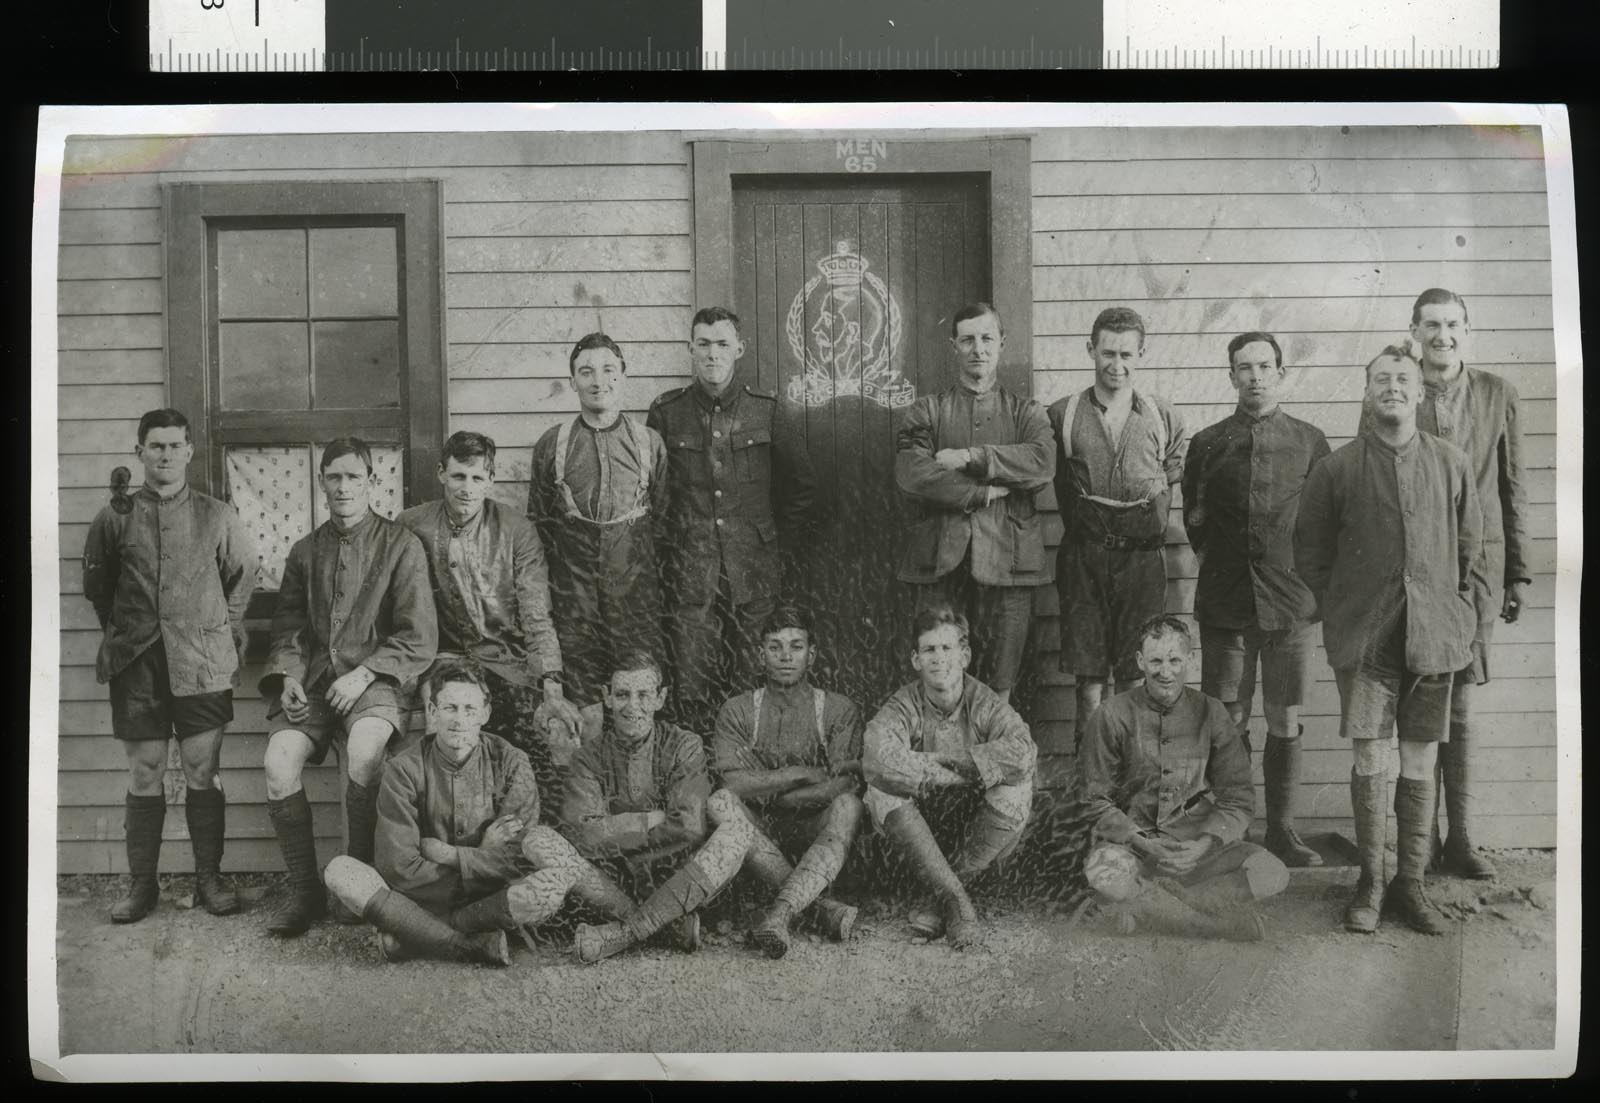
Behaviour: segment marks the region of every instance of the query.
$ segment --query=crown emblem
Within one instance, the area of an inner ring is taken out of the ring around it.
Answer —
[[[839,397],[858,396],[890,408],[908,406],[915,398],[915,387],[904,381],[893,367],[893,356],[900,342],[902,324],[900,308],[881,278],[869,271],[870,263],[848,239],[835,242],[834,251],[816,262],[817,275],[811,276],[792,300],[784,328],[793,355],[805,366],[803,375],[791,379],[786,390],[790,400],[808,406],[824,406]]]

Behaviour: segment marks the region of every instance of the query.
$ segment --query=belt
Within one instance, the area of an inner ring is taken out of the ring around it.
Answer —
[[[1073,532],[1070,537],[1077,543],[1094,546],[1100,546],[1110,550],[1160,550],[1165,544],[1164,534],[1141,538],[1128,537],[1107,533],[1097,535],[1081,532]]]

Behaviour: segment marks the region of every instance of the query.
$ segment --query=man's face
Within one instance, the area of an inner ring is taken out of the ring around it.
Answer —
[[[723,320],[710,325],[702,323],[694,326],[689,344],[694,377],[703,388],[714,394],[722,394],[732,379],[736,363],[744,352],[744,345],[733,322]]]
[[[1421,308],[1419,320],[1411,327],[1412,339],[1419,344],[1423,365],[1436,370],[1451,370],[1462,360],[1464,343],[1471,332],[1464,308],[1455,302],[1427,304]]]
[[[320,480],[326,497],[329,512],[334,518],[347,521],[361,517],[369,508],[372,479],[360,457],[351,453],[335,458],[321,471]]]
[[[1147,693],[1159,703],[1170,704],[1177,700],[1182,691],[1189,649],[1183,638],[1175,633],[1167,633],[1160,636],[1144,640],[1136,657],[1137,664],[1144,676]]]
[[[991,313],[957,322],[951,343],[962,378],[967,385],[979,390],[987,389],[992,383],[997,373],[1004,341],[999,318]]]
[[[475,684],[463,682],[449,682],[444,685],[428,704],[428,719],[435,732],[438,746],[452,762],[463,762],[480,743],[482,726],[489,717],[489,707],[482,690]]]
[[[608,348],[598,347],[581,351],[573,365],[572,382],[583,410],[592,414],[607,414],[620,407],[622,399],[622,384],[625,377],[623,366],[617,355]]]
[[[920,636],[912,657],[912,665],[921,677],[924,687],[929,690],[951,690],[960,688],[967,667],[971,660],[970,648],[954,625],[942,625]]]
[[[606,707],[611,712],[615,728],[625,739],[635,743],[646,737],[653,728],[655,715],[664,706],[666,694],[656,673],[650,670],[616,672],[603,692]]]
[[[146,481],[155,488],[180,486],[186,479],[187,465],[193,453],[193,445],[189,442],[187,429],[182,427],[162,427],[148,429],[143,444],[136,445],[135,451],[145,470]]]
[[[1246,343],[1233,353],[1229,377],[1237,392],[1240,406],[1250,413],[1259,415],[1270,411],[1278,405],[1281,385],[1285,377],[1284,369],[1277,364],[1277,358],[1271,345],[1263,341]]]
[[[797,628],[785,628],[766,635],[763,640],[761,656],[768,681],[775,686],[786,687],[796,685],[807,676],[815,655],[807,631]]]
[[[1422,387],[1420,369],[1416,363],[1408,359],[1390,357],[1378,360],[1368,367],[1365,397],[1377,421],[1389,425],[1399,425],[1414,418]]]
[[[1105,391],[1116,392],[1131,386],[1134,373],[1142,356],[1142,337],[1136,330],[1116,331],[1101,329],[1087,347],[1094,364],[1096,381]]]
[[[486,457],[476,456],[465,462],[453,457],[449,458],[439,472],[439,480],[444,489],[445,499],[452,517],[459,521],[469,520],[478,514],[494,482],[494,475],[488,468]]]

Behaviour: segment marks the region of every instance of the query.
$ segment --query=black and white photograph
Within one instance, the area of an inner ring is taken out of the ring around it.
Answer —
[[[1580,766],[1576,619],[1582,560],[1581,379],[1572,172],[1562,108],[1425,104],[941,104],[46,107],[41,114],[34,250],[33,627],[29,964],[34,1058],[67,1079],[636,1077],[1267,1076],[1294,1054],[1294,1075],[1527,1076],[1569,1070],[1577,1042]]]

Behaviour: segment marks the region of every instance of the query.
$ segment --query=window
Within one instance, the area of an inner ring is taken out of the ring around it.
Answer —
[[[442,436],[444,371],[438,183],[427,180],[380,183],[171,184],[166,189],[169,384],[172,404],[190,416],[198,449],[193,481],[199,489],[234,502],[256,539],[260,561],[251,618],[270,617],[288,549],[327,516],[315,477],[323,443],[337,436],[358,435],[372,444],[379,487],[373,506],[387,515],[438,492],[432,475]]]

